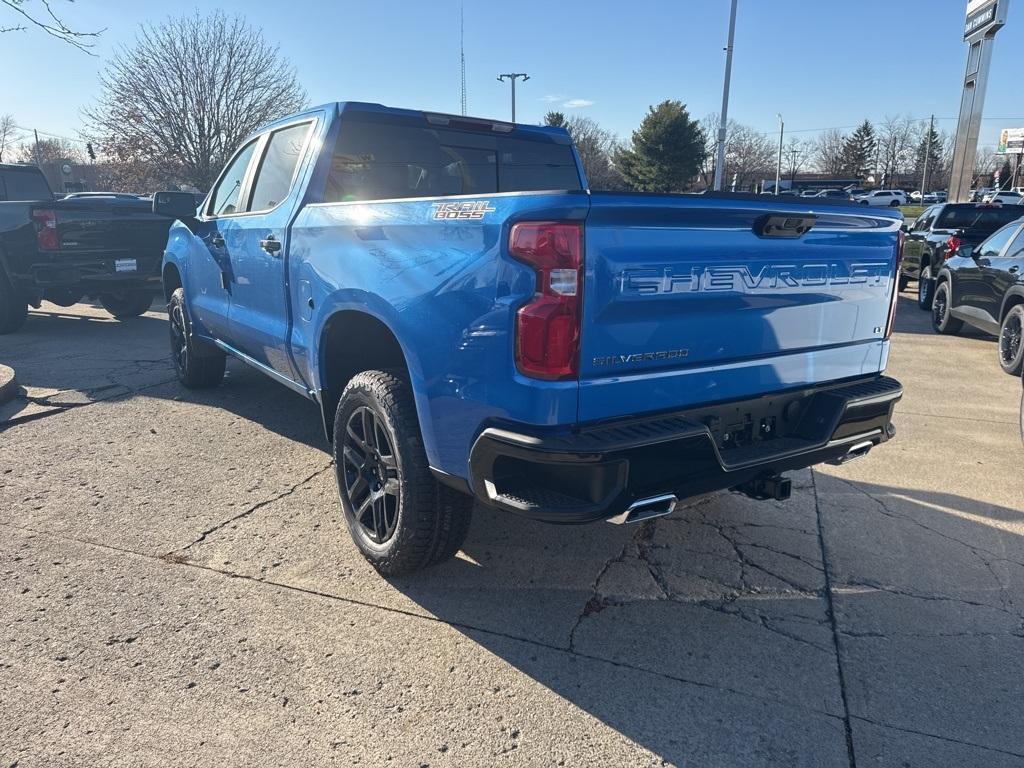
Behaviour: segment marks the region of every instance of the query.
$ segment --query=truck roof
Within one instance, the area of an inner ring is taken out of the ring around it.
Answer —
[[[553,126],[543,126],[496,120],[491,118],[457,115],[438,112],[392,107],[376,103],[348,101],[340,101],[321,104],[287,116],[260,128],[258,133],[307,115],[312,116],[318,113],[328,113],[335,117],[341,116],[345,111],[351,111],[418,118],[428,121],[462,123],[481,125],[490,125],[496,130],[509,132],[513,131],[543,135],[561,140],[568,141],[569,135],[565,128]]]

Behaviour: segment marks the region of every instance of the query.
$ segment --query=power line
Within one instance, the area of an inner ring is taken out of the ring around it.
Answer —
[[[15,129],[27,132],[35,132],[45,137],[65,140],[84,145],[87,143],[86,140],[56,134],[19,125],[13,125]]]

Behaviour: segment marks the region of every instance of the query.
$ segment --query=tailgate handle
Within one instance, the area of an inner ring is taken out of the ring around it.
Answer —
[[[755,234],[760,237],[781,238],[799,238],[813,227],[817,217],[812,215],[766,214],[756,220],[752,228]]]

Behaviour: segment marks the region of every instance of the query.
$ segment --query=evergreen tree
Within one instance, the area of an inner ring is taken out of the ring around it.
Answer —
[[[941,166],[943,154],[943,139],[934,128],[925,127],[915,152],[914,171],[915,178],[924,183],[923,178],[926,152],[928,157],[927,163],[928,169],[927,189],[921,188],[923,193],[928,192],[935,187],[934,180],[943,176],[943,170]]]
[[[847,138],[843,146],[842,155],[844,172],[858,178],[867,177],[875,157],[876,141],[874,129],[869,120],[865,119],[863,123]]]
[[[547,112],[544,118],[543,125],[555,127],[567,127],[568,123],[567,119],[564,113],[552,110]]]
[[[699,171],[706,154],[704,134],[697,122],[691,119],[683,103],[673,100],[667,100],[651,108],[638,129],[633,132],[630,145],[616,152],[615,163],[627,185],[633,190],[663,193],[681,191],[687,188]]]

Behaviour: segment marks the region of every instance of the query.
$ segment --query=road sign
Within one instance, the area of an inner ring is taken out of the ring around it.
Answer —
[[[1010,129],[1003,129],[1000,134],[998,146],[996,150],[998,154],[1015,154],[1024,152],[1024,128],[1012,128]]]

